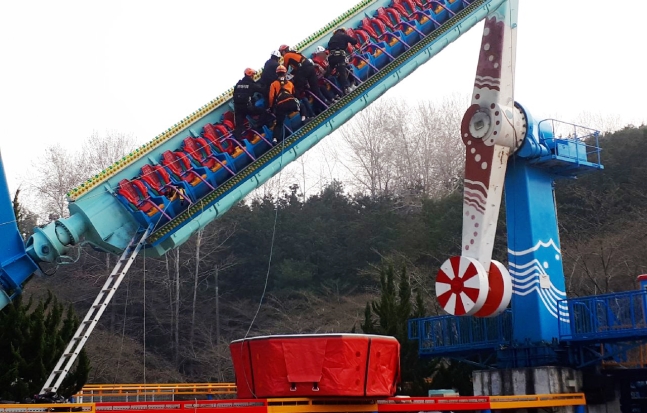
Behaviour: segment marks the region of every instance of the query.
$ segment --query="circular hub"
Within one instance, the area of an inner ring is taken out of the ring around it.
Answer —
[[[477,111],[470,120],[469,124],[469,128],[471,136],[478,139],[481,139],[486,136],[490,129],[491,125],[491,121],[490,117],[486,112],[482,111]]]
[[[471,258],[460,256],[455,256],[445,261],[438,272],[436,280],[436,294],[439,303],[447,313],[454,315],[472,315],[481,309],[486,300],[488,292],[488,281],[486,273],[482,265],[476,260]]]

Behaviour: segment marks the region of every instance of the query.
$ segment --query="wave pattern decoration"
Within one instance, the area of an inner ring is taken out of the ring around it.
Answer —
[[[536,293],[544,305],[549,314],[563,322],[569,323],[567,303],[559,301],[566,299],[566,292],[559,289],[554,285],[547,271],[552,266],[561,268],[561,251],[551,238],[548,242],[539,242],[533,247],[523,250],[516,251],[509,249],[509,264],[513,287],[513,294],[524,297]],[[550,257],[553,259],[545,259],[542,263],[538,257]]]

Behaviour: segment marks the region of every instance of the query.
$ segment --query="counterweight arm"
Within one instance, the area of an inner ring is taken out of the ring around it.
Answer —
[[[520,147],[525,135],[525,119],[514,104],[514,83],[516,36],[518,0],[506,1],[486,18],[472,97],[472,103],[464,115],[461,126],[461,136],[466,147],[461,256],[452,257],[442,265],[437,277],[436,288],[439,303],[449,314],[491,316],[498,314],[506,308],[511,298],[512,286],[507,269],[501,264],[491,259],[508,158]]]

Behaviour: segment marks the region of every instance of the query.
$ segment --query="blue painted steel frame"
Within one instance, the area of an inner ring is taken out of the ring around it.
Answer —
[[[419,356],[435,356],[474,352],[480,350],[489,350],[511,345],[512,335],[512,311],[509,309],[495,317],[488,318],[443,316],[413,319],[408,320],[408,339],[418,340]]]
[[[502,362],[517,366],[541,365],[542,360],[556,360],[558,356],[553,347],[558,343],[563,329],[572,321],[568,313],[573,305],[567,303],[553,187],[554,179],[563,176],[572,176],[577,172],[602,169],[599,159],[598,134],[594,132],[585,136],[591,143],[576,134],[568,138],[555,138],[555,123],[535,122],[529,113],[517,104],[527,120],[527,131],[523,146],[508,162],[505,185],[509,269],[513,282],[511,328],[498,329],[499,334],[481,335],[482,325],[474,317],[459,317],[445,316],[413,320],[409,324],[409,338],[418,340],[420,354],[442,356],[489,348],[494,349],[504,345],[517,348],[499,354]],[[510,321],[496,316],[487,322],[503,325]],[[641,309],[645,308],[644,302],[640,301]],[[559,145],[563,146],[561,155]]]
[[[647,290],[642,290],[569,299],[563,301],[559,309],[564,308],[559,318],[568,317],[569,323],[559,323],[559,330],[560,340],[568,342],[609,342],[615,340],[631,341],[636,340],[645,340],[647,336],[647,314],[645,310],[647,302]]]
[[[7,183],[1,156],[0,154],[0,239],[2,243],[0,247],[0,309],[6,306],[14,296],[20,294],[23,284],[34,272],[38,271],[38,266],[26,253],[23,239],[19,231],[13,209],[13,204]]]

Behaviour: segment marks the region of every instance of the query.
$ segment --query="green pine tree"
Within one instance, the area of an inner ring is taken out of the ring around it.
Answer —
[[[0,399],[20,401],[39,393],[42,386],[71,339],[79,323],[71,306],[65,308],[50,292],[47,297],[39,302],[35,307],[32,298],[25,305],[20,298],[0,311]],[[86,353],[82,350],[76,364],[59,389],[59,394],[68,397],[80,390],[87,380],[90,367]]]
[[[380,296],[378,300],[367,303],[364,316],[364,321],[361,325],[362,331],[367,334],[377,334],[393,336],[401,343],[401,361],[402,381],[400,393],[415,396],[422,396],[427,395],[427,389],[456,388],[462,394],[468,395],[472,393],[472,388],[470,377],[473,367],[459,362],[446,359],[419,359],[417,342],[408,340],[408,319],[426,317],[424,301],[420,289],[415,290],[415,298],[412,299],[412,289],[406,267],[402,267],[399,276],[397,290],[394,270],[392,264],[383,262],[380,268]]]
[[[425,379],[432,371],[430,362],[418,359],[416,343],[408,340],[407,321],[412,317],[424,316],[424,306],[421,295],[417,291],[415,307],[412,301],[412,291],[406,267],[402,267],[398,278],[398,285],[396,289],[395,271],[392,264],[383,262],[380,271],[380,296],[378,300],[368,303],[365,309],[364,321],[361,325],[362,331],[366,333],[393,336],[398,340],[401,346],[402,393],[413,395],[425,395]]]

